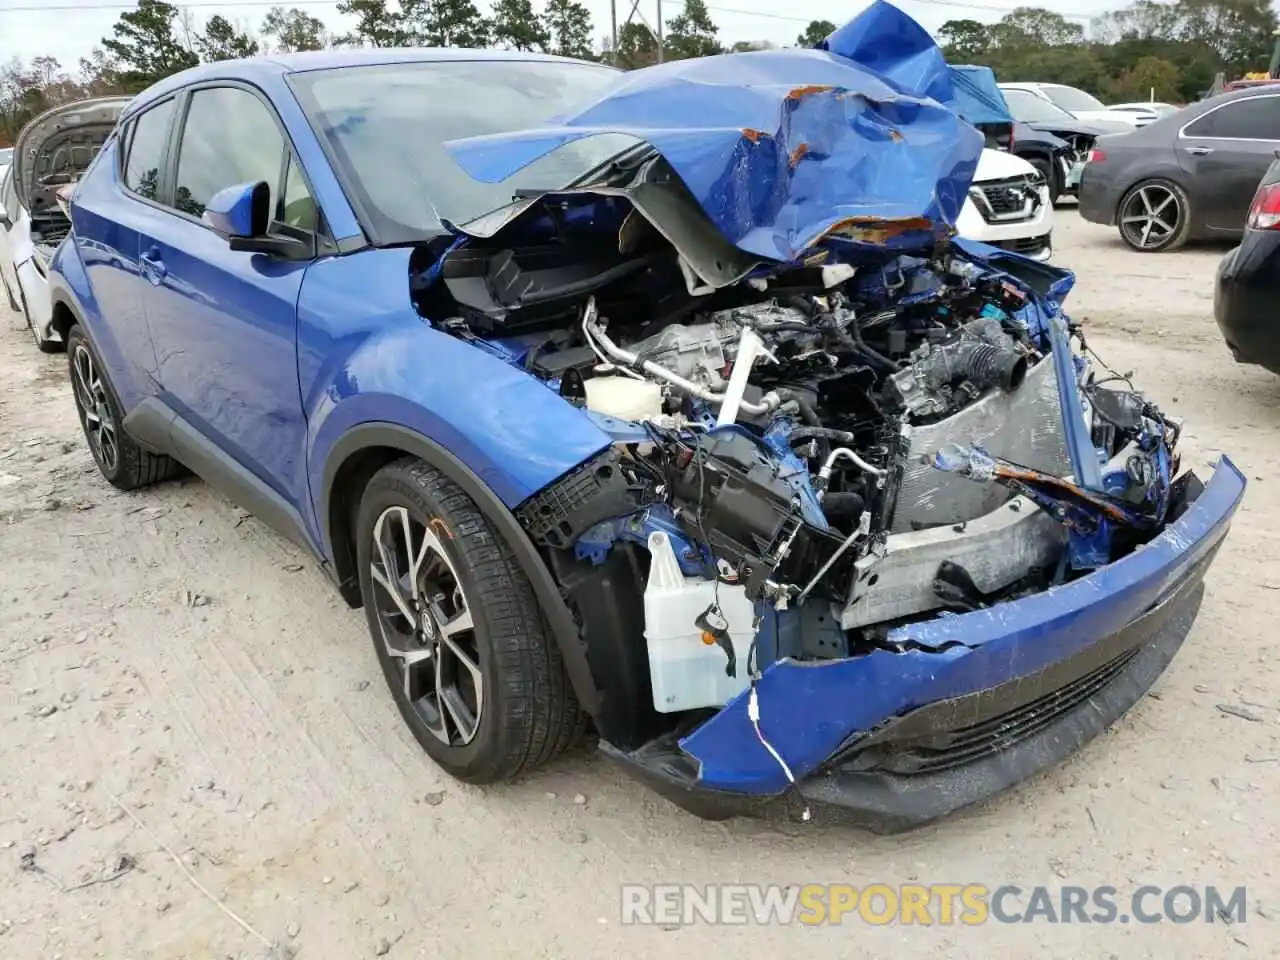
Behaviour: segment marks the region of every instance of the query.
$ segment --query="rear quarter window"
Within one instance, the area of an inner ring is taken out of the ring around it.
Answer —
[[[124,153],[122,179],[127,189],[141,197],[151,200],[159,200],[161,173],[165,159],[170,127],[175,104],[172,98],[147,110],[131,121],[122,138]]]
[[[1280,140],[1280,96],[1259,96],[1234,101],[1224,105],[1196,119],[1184,130],[1187,137],[1206,137],[1223,139],[1262,140]]]

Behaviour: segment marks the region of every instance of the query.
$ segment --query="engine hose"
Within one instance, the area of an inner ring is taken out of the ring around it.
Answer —
[[[935,352],[941,362],[939,372],[943,382],[952,382],[957,379],[968,380],[982,386],[997,385],[1007,392],[1012,392],[1021,386],[1027,371],[1027,360],[1021,353],[992,344],[969,339],[935,348]]]
[[[823,511],[831,525],[843,531],[851,529],[855,526],[865,507],[865,500],[860,493],[848,491],[828,492],[822,502]]]
[[[808,397],[798,391],[782,388],[774,391],[783,402],[794,401],[798,408],[802,420],[811,427],[820,428],[822,423]]]
[[[803,313],[807,317],[813,318],[816,306],[810,300],[804,297],[796,295],[779,298],[778,302],[780,306],[789,307]]]
[[[853,443],[856,435],[847,431],[824,427],[811,427],[807,426],[795,428],[790,434],[788,440],[789,445],[793,447],[805,441],[812,439],[823,439],[845,444]]]

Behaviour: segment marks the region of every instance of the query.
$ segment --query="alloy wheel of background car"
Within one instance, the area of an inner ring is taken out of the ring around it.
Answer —
[[[458,486],[423,461],[408,457],[381,468],[366,485],[355,522],[356,548],[362,598],[375,651],[400,713],[426,752],[452,775],[474,784],[505,780],[562,752],[582,734],[584,719],[527,578],[512,552],[471,500]]]
[[[104,478],[119,489],[129,490],[173,477],[181,472],[182,466],[167,456],[157,455],[141,448],[121,427],[124,419],[121,406],[99,357],[79,326],[73,326],[67,336],[68,364],[73,396],[81,425],[92,454]]]
[[[1119,206],[1118,225],[1122,239],[1134,249],[1145,252],[1156,252],[1175,249],[1185,243],[1189,232],[1189,207],[1186,195],[1177,185],[1167,181],[1146,181],[1135,186],[1125,195]]]
[[[458,575],[436,532],[441,527],[422,524],[402,505],[385,508],[375,522],[372,534],[374,543],[370,572],[378,602],[374,605],[384,646],[400,670],[404,696],[421,716],[426,729],[447,745],[460,746],[470,743],[478,732],[484,705],[484,686],[472,614]]]

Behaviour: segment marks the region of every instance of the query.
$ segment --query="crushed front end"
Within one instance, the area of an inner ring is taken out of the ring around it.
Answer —
[[[679,804],[704,816],[723,816],[791,795],[838,808],[875,829],[908,828],[997,791],[1073,751],[1130,707],[1169,662],[1197,614],[1204,576],[1243,493],[1244,477],[1224,458],[1206,484],[1179,465],[1179,426],[1119,374],[1094,368],[1082,332],[1061,309],[1072,275],[1008,252],[954,239],[950,229],[982,139],[946,109],[945,65],[911,82],[857,65],[886,30],[936,52],[926,34],[891,7],[878,3],[832,37],[816,61],[787,50],[629,75],[626,88],[563,128],[490,140],[457,153],[499,177],[584,130],[634,134],[641,144],[572,188],[531,196],[459,230],[453,243],[418,256],[411,284],[420,312],[443,329],[523,369],[595,422],[611,441],[605,450],[516,508],[517,518],[543,553],[576,616],[600,697],[595,719],[604,752]],[[829,176],[844,168],[854,191],[875,188],[880,199],[832,194]],[[621,110],[663,121],[654,130],[620,123]],[[688,131],[662,112],[676,91]],[[753,110],[773,111],[774,126],[747,122]],[[742,72],[761,79],[723,96]],[[909,155],[913,176],[889,177]],[[725,169],[705,168],[710,154],[727,157]],[[717,124],[718,109],[746,111]]]

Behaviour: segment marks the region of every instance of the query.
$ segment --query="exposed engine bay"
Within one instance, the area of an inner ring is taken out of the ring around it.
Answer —
[[[991,607],[1068,581],[1123,556],[1159,531],[1170,510],[1178,427],[1117,375],[1099,379],[1084,357],[1084,338],[1048,298],[1054,279],[1068,275],[1010,254],[987,259],[941,237],[921,253],[867,252],[844,258],[819,250],[808,262],[783,268],[729,262],[735,251],[678,243],[620,202],[615,223],[570,230],[575,199],[545,197],[515,223],[484,238],[459,239],[413,274],[418,311],[446,331],[522,369],[592,417],[615,441],[612,448],[521,505],[516,514],[537,545],[598,565],[625,543],[649,559],[645,628],[657,711],[719,706],[746,686],[748,674],[774,660],[846,657],[885,647],[890,628],[916,620]],[[540,224],[538,242],[523,242],[531,222]],[[1070,436],[1073,417],[1078,432],[1074,464]],[[781,615],[788,626],[760,630]]]

